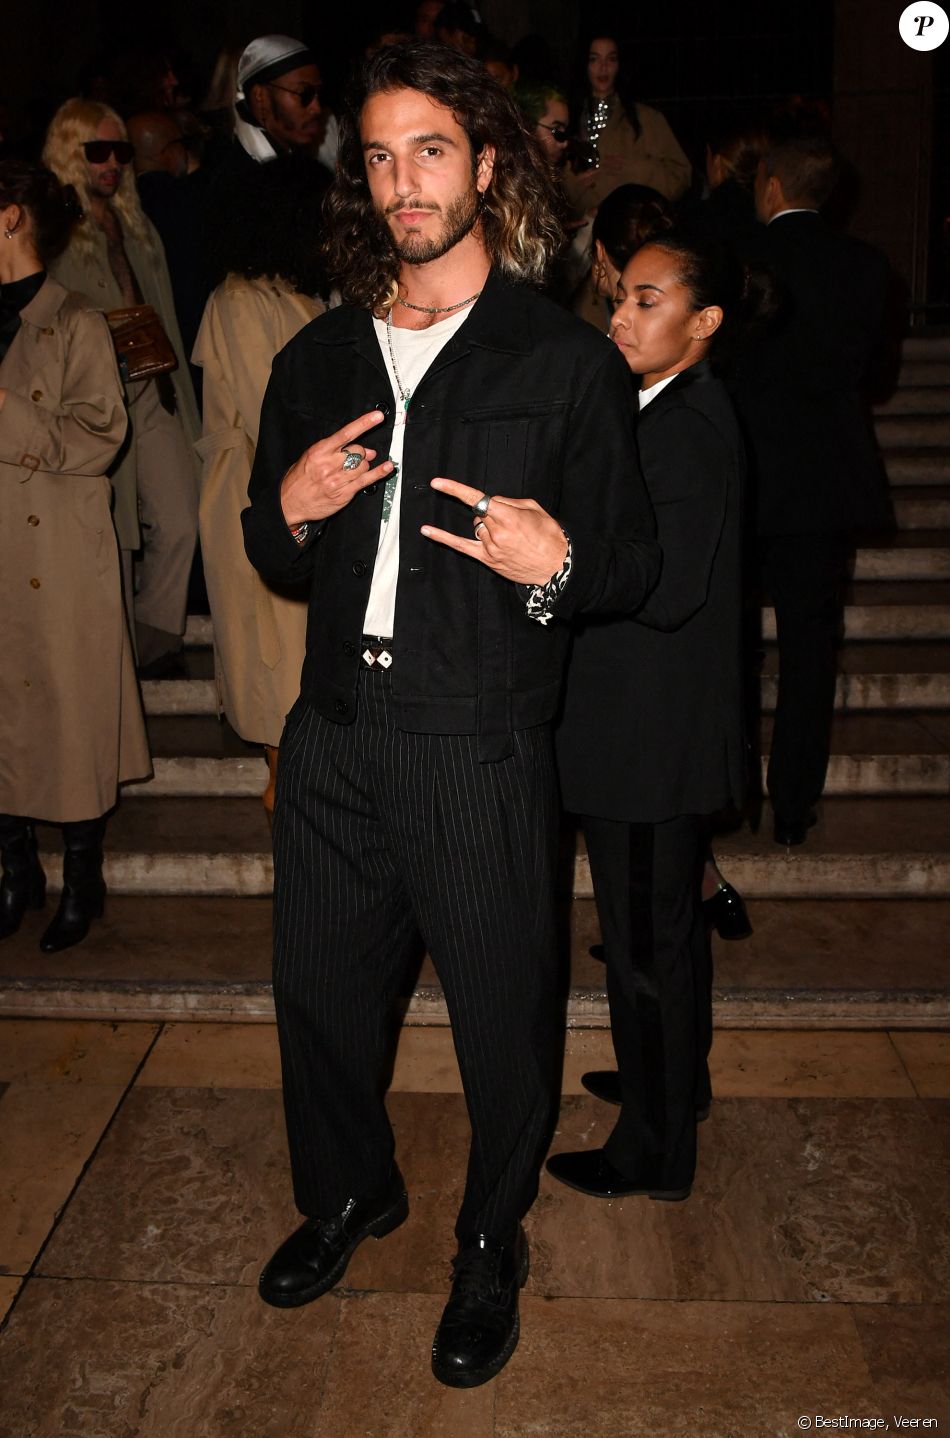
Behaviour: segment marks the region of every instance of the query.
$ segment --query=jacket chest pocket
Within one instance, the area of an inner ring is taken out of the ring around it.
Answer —
[[[466,411],[460,417],[467,454],[465,482],[502,496],[535,498],[542,502],[556,498],[560,488],[561,455],[568,408],[567,402],[540,402],[510,407]]]

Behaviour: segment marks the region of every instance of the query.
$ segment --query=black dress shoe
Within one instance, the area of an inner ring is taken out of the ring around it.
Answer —
[[[630,1196],[646,1196],[654,1200],[679,1201],[687,1199],[691,1191],[690,1185],[672,1187],[658,1174],[644,1174],[635,1178],[623,1174],[610,1163],[602,1148],[556,1154],[547,1160],[546,1168],[552,1176],[569,1187],[588,1195],[608,1199]]]
[[[619,1073],[613,1069],[609,1071],[588,1071],[581,1076],[581,1083],[592,1095],[601,1100],[618,1106],[622,1105],[622,1098]],[[696,1121],[702,1122],[709,1118],[710,1110],[710,1103],[696,1108]]]
[[[517,1346],[520,1330],[518,1306],[519,1293],[529,1274],[529,1257],[527,1241],[520,1223],[514,1243],[499,1245],[483,1234],[460,1248],[453,1262],[453,1287],[433,1341],[432,1370],[438,1381],[455,1388],[474,1388],[493,1378],[506,1364]]]
[[[789,819],[776,814],[774,820],[774,838],[776,843],[789,847],[802,845],[805,841],[808,831],[817,821],[817,814],[812,809],[803,818]]]
[[[262,1272],[259,1281],[259,1295],[267,1303],[278,1308],[292,1308],[305,1305],[328,1291],[342,1278],[352,1254],[366,1237],[382,1238],[403,1223],[408,1215],[408,1197],[402,1176],[394,1163],[390,1181],[385,1191],[367,1200],[352,1199],[340,1215],[328,1220],[308,1219],[279,1247]]]
[[[713,896],[702,902],[703,915],[707,925],[715,928],[720,938],[727,940],[741,940],[751,935],[753,931],[743,899],[732,885],[724,882]]]

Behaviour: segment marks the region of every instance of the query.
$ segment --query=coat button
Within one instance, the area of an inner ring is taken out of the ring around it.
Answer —
[[[37,578],[34,577],[30,579],[30,584],[32,588],[37,589],[41,588],[41,581]]]
[[[30,526],[35,527],[39,525],[40,521],[37,515],[29,515],[27,521]]]
[[[351,641],[348,640],[343,642],[342,649],[344,654],[351,657],[356,654],[356,645]]]
[[[361,491],[366,496],[373,496],[377,491],[379,486],[377,481],[368,486]]]
[[[356,560],[352,566],[352,571],[354,575],[358,577],[363,576],[366,572],[366,564],[360,560]]]
[[[348,707],[345,701],[339,700],[335,704],[335,712],[340,715],[346,715],[348,711]]]
[[[34,403],[38,403],[43,397],[43,392],[37,389],[31,393],[31,398]]]

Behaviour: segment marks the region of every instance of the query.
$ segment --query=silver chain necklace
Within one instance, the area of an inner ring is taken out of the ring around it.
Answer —
[[[397,302],[412,310],[428,314],[434,314],[449,313],[466,306],[478,299],[482,291],[480,290],[468,298],[443,307],[432,307],[424,306],[410,302],[397,295]]]
[[[408,411],[413,389],[403,387],[396,360],[392,338],[392,311],[391,307],[386,316],[386,328],[388,348],[394,377],[399,395],[404,411]],[[452,312],[473,303],[480,295],[482,290],[467,299],[445,307],[422,307],[400,299],[399,302],[409,308],[431,314]]]

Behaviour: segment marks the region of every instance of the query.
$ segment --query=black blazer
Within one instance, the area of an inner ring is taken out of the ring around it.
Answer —
[[[524,591],[474,561],[422,537],[423,522],[472,537],[472,516],[466,506],[429,488],[433,476],[452,477],[488,492],[534,499],[559,518],[574,542],[574,567],[557,613],[637,609],[660,568],[654,522],[639,470],[630,405],[630,375],[616,349],[596,331],[527,288],[512,288],[493,271],[468,319],[441,352],[414,393],[405,435],[392,689],[398,725],[411,732],[479,734],[482,759],[501,757],[510,750],[510,731],[552,720],[559,702],[568,625],[542,625],[526,617]],[[393,423],[392,392],[369,312],[344,306],[326,313],[304,328],[276,358],[264,402],[247,508],[242,515],[247,555],[264,576],[278,583],[312,581],[302,696],[332,722],[351,722],[355,714],[361,631],[378,543],[383,485],[372,484],[331,519],[312,525],[308,544],[296,545],[280,510],[280,479],[307,447],[373,407],[384,411],[384,421],[364,439],[381,457],[388,453]]]
[[[764,537],[885,527],[891,521],[885,478],[861,388],[881,334],[887,288],[887,264],[883,255],[868,245],[832,231],[815,211],[783,215],[760,229],[755,257],[777,280],[781,307],[777,320],[740,357],[734,397],[747,442],[757,528]]]
[[[563,713],[556,735],[564,805],[574,812],[630,822],[660,822],[681,814],[709,814],[741,799],[745,781],[740,658],[740,537],[744,456],[742,440],[727,391],[705,361],[681,373],[641,411],[637,435],[643,473],[654,506],[663,558],[660,580],[634,619],[585,622],[577,631],[569,665]]]

